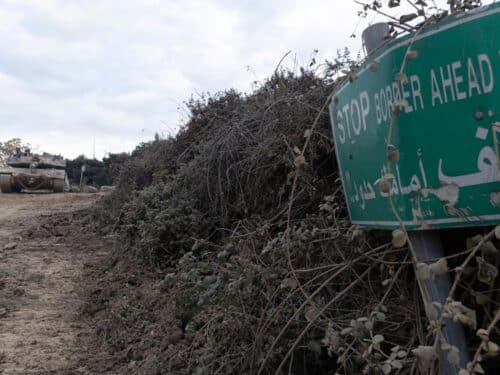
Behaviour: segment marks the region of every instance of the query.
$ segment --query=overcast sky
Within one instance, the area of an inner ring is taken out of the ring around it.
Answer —
[[[289,50],[293,51],[285,61],[285,65],[307,64],[314,49],[319,49],[319,59],[333,58],[337,49],[348,45],[355,54],[360,50],[361,40],[348,38],[355,30],[358,36],[366,23],[381,20],[370,16],[358,26],[357,7],[351,0],[161,0],[0,0],[0,142],[17,136],[32,144],[36,150],[60,153],[71,158],[83,153],[92,157],[94,140],[96,157],[101,159],[106,152],[131,151],[138,142],[151,139],[156,131],[164,135],[174,134],[186,116],[183,102],[193,94],[219,91],[232,87],[249,92],[253,81],[262,79],[271,73],[282,56]]]

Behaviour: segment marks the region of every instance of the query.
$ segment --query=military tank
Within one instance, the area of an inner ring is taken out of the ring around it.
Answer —
[[[51,191],[57,193],[66,191],[69,185],[66,173],[66,162],[63,157],[44,153],[40,155],[34,154],[28,149],[17,149],[14,155],[9,156],[6,161],[6,167],[0,167],[0,188],[2,193],[12,193],[24,191],[32,192],[35,191]]]

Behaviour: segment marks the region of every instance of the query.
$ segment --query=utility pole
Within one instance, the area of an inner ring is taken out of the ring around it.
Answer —
[[[80,190],[82,190],[83,186],[83,180],[84,174],[86,170],[86,164],[83,164],[81,167],[80,184]]]

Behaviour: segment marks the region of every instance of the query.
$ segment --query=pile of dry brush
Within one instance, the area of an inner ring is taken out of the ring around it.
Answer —
[[[412,260],[406,247],[394,248],[386,233],[365,233],[350,225],[336,164],[326,104],[333,89],[333,83],[306,69],[299,73],[277,72],[251,94],[243,95],[232,90],[188,102],[191,118],[175,138],[155,141],[140,146],[120,169],[118,189],[102,203],[101,210],[96,214],[101,230],[118,236],[117,247],[110,262],[94,274],[96,282],[89,290],[86,313],[96,326],[97,344],[110,371],[153,374],[296,374],[417,373],[423,362],[414,348],[432,346],[434,340],[419,293]],[[495,274],[487,283],[478,280],[477,263],[473,265],[458,287],[459,300],[476,312],[478,328],[491,319],[498,306],[500,288]],[[465,248],[465,234],[444,237],[450,249]],[[473,330],[468,330],[470,349],[474,350],[482,343]],[[449,268],[459,265],[468,253],[447,258]],[[486,256],[493,265],[500,259],[492,247]],[[485,371],[496,363],[486,359],[481,363]],[[489,339],[498,338],[498,330],[493,327]]]

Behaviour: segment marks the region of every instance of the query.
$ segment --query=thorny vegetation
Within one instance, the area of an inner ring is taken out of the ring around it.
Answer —
[[[388,374],[437,373],[438,350],[445,351],[445,360],[458,367],[462,353],[444,341],[439,332],[443,319],[450,318],[465,324],[471,360],[461,374],[492,372],[499,368],[497,353],[500,285],[498,279],[500,228],[445,232],[442,237],[448,252],[447,258],[416,262],[404,226],[390,237],[378,232],[365,233],[349,223],[336,164],[326,108],[334,83],[307,70],[294,74],[279,70],[249,96],[230,91],[188,102],[191,119],[175,138],[140,145],[121,169],[119,187],[104,203],[97,217],[103,231],[119,235],[119,248],[100,275],[100,287],[89,293],[89,303],[103,306],[85,311],[95,320],[101,345],[115,360],[112,370],[125,369],[135,373],[197,374],[340,374],[373,373]],[[449,273],[454,281],[448,301],[442,306],[421,298],[422,281],[441,278]],[[416,57],[409,46],[407,56]],[[353,69],[347,78],[356,79]]]
[[[378,0],[365,1],[357,0],[352,0],[362,7],[358,12],[358,16],[362,18],[366,18],[371,11],[383,16],[390,26],[390,30],[387,39],[392,39],[403,33],[412,32],[419,30],[424,26],[442,19],[449,15],[472,10],[481,6],[482,0],[447,0],[446,2],[443,0],[388,0],[385,7],[382,1]],[[412,13],[403,14],[397,17],[391,14],[394,8],[398,8],[402,5],[406,5],[412,9]],[[389,10],[385,10],[386,6]]]

